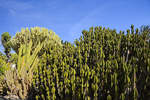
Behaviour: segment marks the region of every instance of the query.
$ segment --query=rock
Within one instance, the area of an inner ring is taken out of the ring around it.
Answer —
[[[4,99],[5,100],[20,100],[18,96],[14,95],[8,95],[3,97]]]
[[[0,100],[6,100],[1,96],[0,96]]]

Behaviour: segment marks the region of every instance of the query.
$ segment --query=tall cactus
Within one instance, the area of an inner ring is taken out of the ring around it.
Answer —
[[[37,95],[40,99],[43,97],[47,99],[63,99],[68,100],[66,99],[79,100],[102,100],[100,99],[109,100],[115,100],[122,99],[120,100],[133,99],[142,100],[146,98],[145,95],[148,96],[148,90],[150,86],[150,81],[149,76],[150,66],[149,68],[150,62],[150,49],[149,42],[144,39],[148,39],[146,33],[139,34],[137,29],[135,30],[132,24],[131,30],[127,30],[127,34],[121,30],[119,33],[115,30],[112,30],[108,28],[96,27],[95,28],[91,27],[88,31],[84,30],[81,37],[75,41],[75,45],[67,42],[65,42],[61,48],[57,46],[49,47],[48,48],[41,58],[41,64],[38,69],[37,76],[35,80],[38,84],[36,84],[38,90],[42,90],[40,91],[36,92],[43,95]]]
[[[34,51],[33,50],[31,55],[32,40],[31,42],[30,40],[29,44],[22,45],[19,50],[18,61],[16,69],[13,70],[11,69],[5,72],[5,76],[7,85],[10,91],[12,91],[22,99],[26,99],[28,94],[29,89],[30,90],[32,83],[33,75],[35,70],[36,70],[39,60],[37,54],[40,50],[42,46],[41,44],[38,44]]]

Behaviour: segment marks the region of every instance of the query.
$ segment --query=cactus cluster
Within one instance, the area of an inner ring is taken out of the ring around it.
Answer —
[[[34,27],[32,28],[21,29],[21,32],[17,32],[15,36],[12,38],[10,42],[11,42],[11,46],[13,50],[17,53],[18,53],[20,46],[23,44],[30,43],[28,42],[33,41],[32,49],[36,48],[36,46],[40,43],[38,42],[43,43],[43,45],[42,49],[44,49],[49,45],[61,45],[61,39],[51,30],[45,29],[47,28]]]
[[[42,44],[38,44],[37,46],[31,54],[32,47],[31,49],[32,45],[32,41],[30,41],[29,44],[25,44],[20,46],[19,51],[17,65],[15,68],[12,68],[10,64],[8,62],[7,67],[11,69],[5,71],[4,74],[4,80],[6,84],[8,89],[7,90],[7,94],[14,95],[20,96],[18,97],[23,100],[27,98],[28,98],[28,94],[31,89],[32,85],[32,81],[34,72],[36,70],[38,62],[39,62],[39,59],[37,55],[41,48],[42,48]]]
[[[56,45],[52,46],[49,46],[45,52],[41,57],[39,64],[33,79],[33,84],[35,96],[34,96],[36,100],[97,100],[145,100],[149,98],[150,78],[150,33],[144,31],[140,33],[138,29],[134,29],[134,27],[132,24],[131,29],[126,32],[120,31],[118,34],[116,30],[107,29],[100,27],[91,27],[88,31],[84,30],[81,37],[72,44],[68,42],[64,42],[62,48]]]

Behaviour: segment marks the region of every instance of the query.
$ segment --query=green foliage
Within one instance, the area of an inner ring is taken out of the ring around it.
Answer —
[[[8,62],[6,62],[7,60],[6,56],[1,53],[0,54],[0,94],[2,95],[6,94],[7,89],[8,90],[7,86],[5,82],[5,77],[4,76],[6,71],[10,70],[10,67],[8,66],[12,66],[12,62],[13,64],[16,63],[17,59],[15,54],[11,54],[10,61]]]
[[[55,45],[61,45],[61,41],[59,37],[51,30],[45,29],[47,28],[33,27],[35,28],[31,28],[30,31],[27,27],[26,29],[22,29],[21,32],[16,33],[16,35],[12,38],[11,42],[11,46],[15,52],[16,51],[18,54],[18,51],[21,45],[27,43],[29,43],[29,41],[33,41],[32,49],[33,49],[34,51],[35,47],[40,43],[38,42],[43,43],[43,48],[41,49],[44,49],[48,47],[46,46]]]
[[[145,100],[150,98],[149,90],[150,88],[150,38],[149,27],[138,29],[134,29],[134,25],[131,25],[131,29],[124,32],[120,31],[119,33],[115,30],[108,29],[100,27],[91,27],[88,31],[83,29],[82,36],[72,44],[68,42],[61,43],[59,38],[53,34],[53,32],[43,28],[41,29],[37,27],[30,29],[32,30],[24,29],[19,33],[11,40],[12,44],[12,48],[17,52],[18,56],[12,55],[12,62],[17,64],[17,68],[13,70],[6,71],[5,76],[7,85],[11,93],[17,94],[23,99],[27,98],[27,93],[31,87],[31,82],[33,87],[32,88],[34,92],[32,98],[38,100],[102,100]],[[38,54],[39,50],[42,50],[39,56]],[[41,47],[40,43],[44,44]],[[18,61],[15,60],[17,57]],[[18,52],[19,47],[21,47],[19,50]],[[34,41],[33,43],[30,41]]]
[[[8,67],[10,67],[10,70],[5,71],[4,75],[5,77],[5,81],[7,85],[8,89],[8,91],[6,91],[10,94],[14,94],[17,95],[23,100],[27,98],[28,92],[30,89],[32,85],[33,74],[37,67],[37,65],[39,61],[38,57],[37,55],[41,48],[42,48],[42,44],[39,43],[32,53],[31,54],[32,47],[31,49],[32,45],[32,41],[30,41],[28,45],[27,43],[23,45],[21,45],[21,47],[19,49],[18,59],[16,68],[11,68],[11,67],[9,64]]]
[[[7,90],[8,90],[7,85],[5,83],[5,76],[4,78],[5,71],[9,70],[9,67],[7,67],[11,64],[6,61],[8,60],[6,56],[7,55],[5,55],[0,52],[0,95],[5,95]]]
[[[149,35],[144,35],[150,33],[141,32],[139,33],[138,29],[135,30],[132,24],[131,30],[127,30],[127,34],[121,31],[118,33],[114,30],[104,28],[100,27],[91,27],[88,31],[84,30],[81,37],[75,41],[75,45],[73,45],[68,42],[63,43],[62,47],[55,46],[49,47],[46,51],[42,56],[33,83],[34,85],[36,98],[41,99],[46,98],[49,100],[54,100],[58,99],[63,100],[71,100],[69,99],[76,100],[120,100],[118,99],[124,100],[128,99],[129,100],[133,100],[137,99],[140,100],[144,100],[146,95],[148,97],[148,92],[150,82],[149,78],[150,64],[150,42],[147,41]]]
[[[107,100],[112,100],[111,96],[109,94],[107,97]]]
[[[11,37],[8,32],[4,32],[1,36],[1,38],[2,44],[5,50],[4,51],[8,59],[9,59],[10,55],[11,47],[10,41]]]
[[[11,55],[10,59],[9,59],[11,63],[16,64],[17,64],[18,56],[16,53],[11,53]]]
[[[6,61],[6,56],[4,55],[0,52],[0,76],[4,74],[5,70],[7,70]]]

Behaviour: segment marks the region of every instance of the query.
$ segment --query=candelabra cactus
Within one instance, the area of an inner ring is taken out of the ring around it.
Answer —
[[[42,64],[39,67],[35,79],[36,82],[34,83],[38,90],[41,90],[43,97],[41,95],[38,95],[38,98],[43,98],[53,100],[59,99],[61,100],[65,99],[66,100],[98,100],[102,99],[107,100],[117,100],[119,99],[124,100],[129,99],[143,100],[150,83],[149,78],[150,66],[149,68],[150,62],[149,58],[150,56],[150,48],[149,43],[144,40],[146,36],[142,34],[138,34],[138,32],[134,31],[134,27],[132,26],[131,33],[129,29],[125,35],[124,32],[117,33],[117,31],[100,27],[92,28],[88,31],[84,30],[81,37],[75,41],[75,45],[65,42],[62,47],[57,46],[51,47],[46,50],[46,55],[44,58],[44,53],[41,59]],[[40,94],[40,91],[38,91],[38,93]]]

